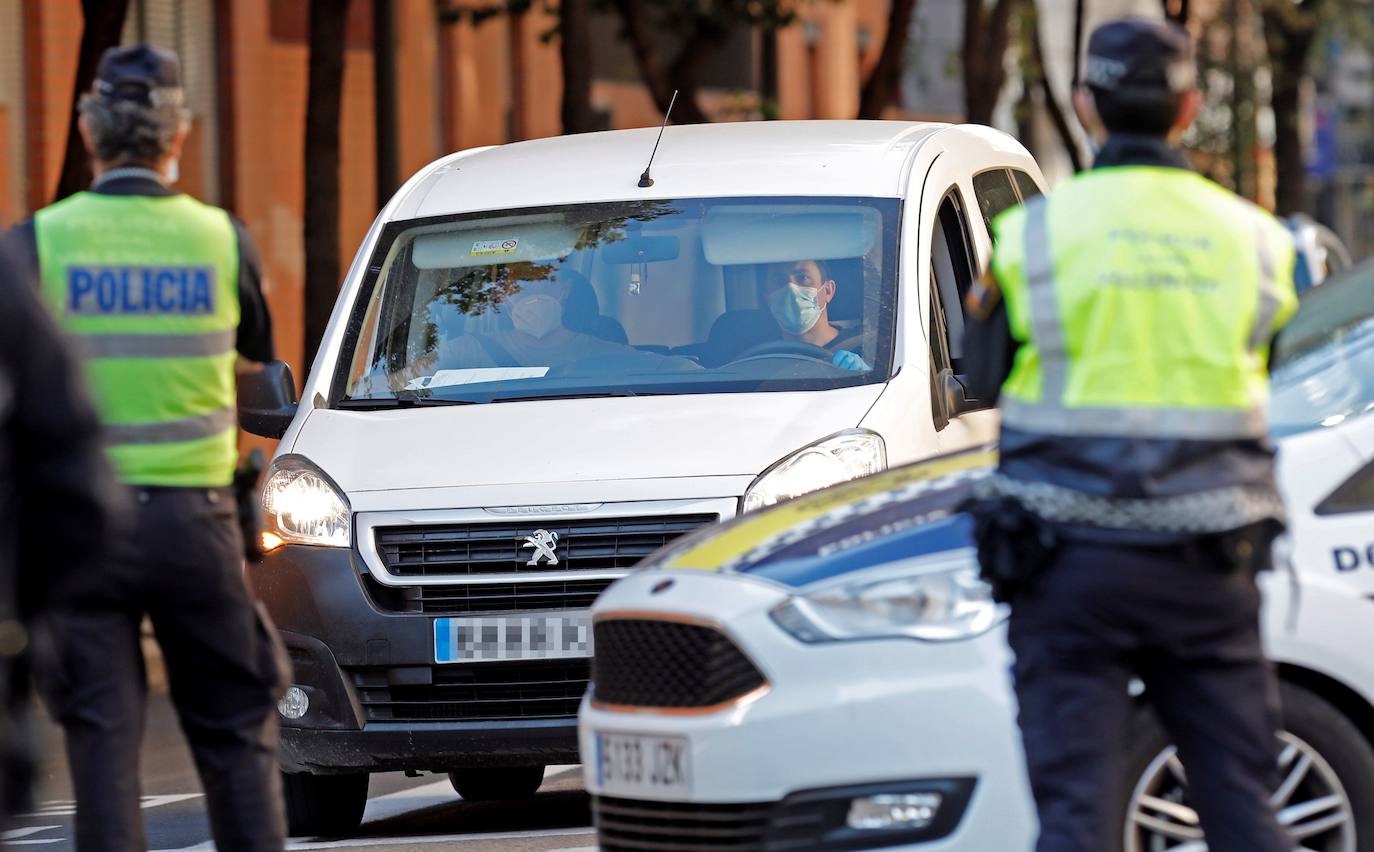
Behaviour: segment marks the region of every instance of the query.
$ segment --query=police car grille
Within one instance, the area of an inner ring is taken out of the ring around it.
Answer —
[[[751,852],[762,849],[772,805],[767,803],[749,804],[699,804],[632,800],[599,796],[593,798],[593,809],[598,835],[599,848],[605,852]]]
[[[613,581],[605,580],[532,581],[490,584],[452,584],[392,587],[380,584],[370,576],[364,578],[370,598],[383,611],[435,614],[457,614],[585,609],[590,607],[598,596]]]
[[[763,674],[726,635],[711,627],[667,621],[624,618],[597,622],[594,627],[594,649],[593,674],[595,700],[603,704],[663,708],[695,708],[716,706],[738,698],[766,684]]]
[[[351,669],[351,676],[369,721],[494,721],[528,719],[573,719],[588,685],[589,663],[585,658],[568,660],[417,667],[367,667]]]
[[[568,519],[511,523],[444,524],[386,527],[375,530],[375,546],[389,574],[400,577],[541,572],[563,570],[620,570],[632,568],[637,562],[685,533],[718,520],[718,514],[698,514],[649,517]],[[526,543],[545,531],[559,536],[553,549],[558,560],[556,565],[541,557],[534,566],[528,564],[540,551]]]

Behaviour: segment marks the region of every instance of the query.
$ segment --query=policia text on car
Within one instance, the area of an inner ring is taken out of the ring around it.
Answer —
[[[165,660],[171,693],[205,790],[214,840],[220,849],[271,850],[284,846],[274,708],[283,673],[279,642],[249,599],[242,576],[242,544],[231,486],[237,454],[235,367],[237,353],[258,362],[272,359],[270,326],[261,291],[258,255],[242,226],[225,212],[170,189],[188,126],[176,56],[165,51],[139,46],[106,52],[92,92],[80,101],[80,127],[97,175],[93,186],[39,212],[10,237],[32,261],[44,299],[75,343],[95,399],[109,456],[125,487],[129,516],[103,564],[81,579],[56,619],[60,658],[44,690],[65,730],[77,804],[77,844],[81,851],[145,849],[139,806],[138,760],[145,688],[139,633],[144,614],[150,617]]]
[[[1031,787],[1040,817],[1039,852],[1095,852],[1118,848],[1122,830],[1113,806],[1123,779],[1121,745],[1133,704],[1128,685],[1134,676],[1180,750],[1194,804],[1212,852],[1287,852],[1292,849],[1268,801],[1277,762],[1276,688],[1259,640],[1257,571],[1267,567],[1270,542],[1284,519],[1266,435],[1267,355],[1272,337],[1295,310],[1292,241],[1273,217],[1190,171],[1172,144],[1193,119],[1199,102],[1189,35],[1172,24],[1130,20],[1103,25],[1090,37],[1086,90],[1075,94],[1080,117],[1106,139],[1093,170],[997,219],[992,274],[970,292],[970,351],[979,398],[999,398],[1003,413],[999,470],[978,489],[978,539],[985,572],[1013,607],[1008,637],[1016,658],[1014,678]]]

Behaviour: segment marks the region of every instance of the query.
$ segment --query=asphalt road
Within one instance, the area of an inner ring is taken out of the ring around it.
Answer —
[[[364,823],[357,836],[343,840],[292,838],[287,848],[297,850],[362,847],[378,850],[432,850],[439,844],[464,852],[594,852],[596,842],[590,826],[589,797],[583,792],[579,767],[550,767],[541,791],[532,799],[516,802],[463,803],[444,776],[406,777],[399,773],[373,775]],[[154,691],[151,695],[141,768],[145,825],[149,850],[213,849],[201,789],[166,693]],[[43,765],[36,795],[38,809],[17,821],[3,836],[3,845],[61,852],[74,849],[72,824],[74,807],[60,728],[44,720],[39,732]]]

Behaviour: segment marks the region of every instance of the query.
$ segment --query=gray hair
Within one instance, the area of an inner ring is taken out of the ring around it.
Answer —
[[[124,162],[153,163],[168,154],[176,134],[191,118],[179,102],[146,104],[124,99],[109,99],[86,93],[79,101],[78,110],[85,116],[95,150],[94,154],[99,160],[110,163]]]

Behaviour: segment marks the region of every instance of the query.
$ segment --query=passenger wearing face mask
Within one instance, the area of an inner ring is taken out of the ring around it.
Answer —
[[[556,271],[546,274],[534,274],[529,264],[510,264],[506,276],[516,282],[497,309],[510,320],[511,329],[485,334],[469,334],[447,340],[404,372],[407,378],[431,374],[439,370],[505,367],[559,367],[590,359],[613,358],[617,367],[640,371],[690,368],[691,363],[682,358],[670,358],[569,329],[565,323],[564,312],[571,290],[573,273]]]
[[[769,309],[781,329],[784,339],[814,345],[833,353],[832,365],[854,371],[866,371],[872,369],[855,350],[862,346],[861,335],[844,333],[830,322],[828,308],[836,293],[836,283],[823,260],[798,260],[780,265],[769,281],[767,299]]]

